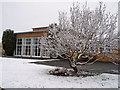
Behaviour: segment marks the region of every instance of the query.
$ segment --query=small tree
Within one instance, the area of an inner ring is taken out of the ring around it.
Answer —
[[[5,50],[5,54],[9,56],[13,56],[14,51],[16,43],[16,38],[14,34],[14,31],[9,29],[8,29],[3,32],[2,41],[3,49]]]
[[[104,58],[105,57],[109,57],[110,59],[114,59],[112,58],[119,60],[118,54],[115,54],[113,55],[109,53],[117,53],[119,52],[114,50],[118,49],[118,38],[119,38],[115,32],[117,32],[116,30],[117,24],[116,26],[117,20],[117,14],[113,15],[115,14],[107,13],[106,10],[106,6],[101,2],[99,2],[99,6],[94,10],[90,10],[89,6],[88,8],[86,3],[82,8],[81,8],[79,3],[73,3],[73,5],[70,9],[70,17],[64,12],[60,12],[59,15],[59,24],[52,24],[50,25],[48,35],[46,41],[47,39],[47,46],[49,51],[55,53],[61,57],[69,60],[69,63],[72,68],[77,72],[78,72],[78,68],[80,65],[87,64],[92,64],[99,60]],[[83,58],[84,60],[86,57],[87,61],[83,62]],[[108,60],[114,63],[116,63],[110,60]],[[101,55],[103,56],[98,56]],[[64,58],[63,56],[64,54]],[[91,61],[92,59],[92,63]]]

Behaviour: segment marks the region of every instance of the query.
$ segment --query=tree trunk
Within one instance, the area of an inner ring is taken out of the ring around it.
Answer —
[[[74,63],[72,59],[69,59],[69,64],[71,68],[75,71],[76,74],[78,71],[77,64],[76,66],[75,61]]]
[[[73,68],[76,74],[78,71],[77,66],[73,67]]]

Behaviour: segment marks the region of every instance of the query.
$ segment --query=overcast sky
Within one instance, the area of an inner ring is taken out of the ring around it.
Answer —
[[[0,5],[0,35],[1,36],[0,39],[1,42],[2,32],[6,29],[11,29],[15,31],[16,32],[29,31],[32,29],[30,28],[36,27],[47,26],[52,23],[58,22],[58,12],[60,11],[64,11],[69,12],[69,9],[72,4],[72,1],[68,2],[57,2],[53,1],[51,2],[1,2]],[[105,2],[105,3],[107,7],[107,11],[111,12],[112,13],[116,13],[118,9],[118,2],[116,1],[114,2]],[[88,4],[93,10],[97,5],[98,1],[93,1],[95,2],[88,2]]]

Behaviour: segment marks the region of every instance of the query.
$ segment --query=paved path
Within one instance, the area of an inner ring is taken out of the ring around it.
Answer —
[[[86,70],[90,70],[94,71],[103,72],[115,73],[119,73],[120,74],[118,71],[118,66],[113,64],[114,63],[106,62],[99,62],[95,63],[91,65],[83,65],[82,64],[81,69]],[[69,64],[67,60],[56,60],[52,61],[46,61],[40,62],[42,61],[38,62],[40,61],[35,62],[31,62],[37,64],[41,64],[53,66],[63,67],[70,68]]]

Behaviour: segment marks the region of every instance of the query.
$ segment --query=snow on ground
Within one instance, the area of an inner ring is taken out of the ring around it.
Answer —
[[[0,57],[0,86],[2,86],[2,61]]]
[[[114,74],[107,74],[105,73],[97,76],[81,77],[72,77],[56,76],[50,75],[48,74],[49,70],[56,68],[52,66],[40,65],[38,65],[29,63],[27,62],[36,61],[34,60],[25,59],[9,58],[4,58],[0,57],[0,67],[2,64],[2,72],[0,70],[0,75],[2,74],[2,82],[0,82],[0,86],[2,83],[2,87],[7,88],[118,88],[118,75]]]

